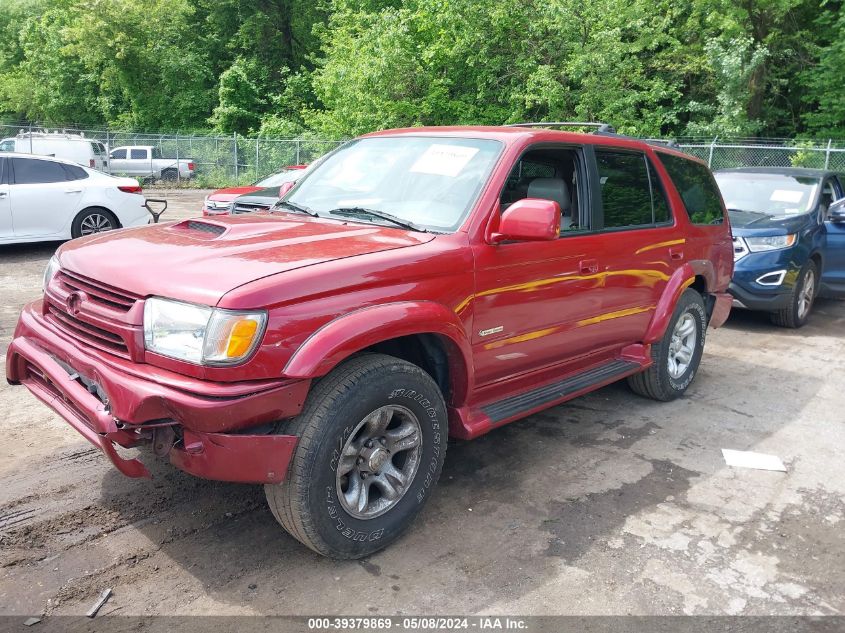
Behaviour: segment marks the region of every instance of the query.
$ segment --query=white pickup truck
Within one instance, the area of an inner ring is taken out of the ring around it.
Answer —
[[[110,173],[159,180],[167,180],[190,179],[195,173],[195,164],[193,159],[162,158],[160,149],[155,146],[125,146],[114,148],[110,153]]]

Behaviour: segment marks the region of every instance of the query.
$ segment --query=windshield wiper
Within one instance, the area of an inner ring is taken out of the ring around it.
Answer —
[[[335,215],[359,217],[362,216],[368,216],[389,221],[400,227],[419,232],[427,232],[427,230],[412,222],[398,217],[386,212],[379,210],[362,207],[354,207],[341,207],[333,209],[328,213]]]
[[[271,210],[275,210],[280,208],[284,208],[292,210],[296,212],[303,213],[315,217],[319,217],[317,212],[303,205],[289,201],[283,200],[285,201],[280,201],[274,204]]]

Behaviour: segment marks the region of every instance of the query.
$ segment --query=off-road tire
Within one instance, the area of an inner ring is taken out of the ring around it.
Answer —
[[[670,401],[682,396],[696,375],[703,352],[708,319],[703,299],[699,293],[692,289],[686,289],[680,296],[663,338],[652,346],[651,354],[653,363],[647,370],[629,377],[628,382],[631,389],[639,395],[660,401]],[[669,371],[669,357],[673,334],[677,325],[685,314],[691,314],[695,322],[696,332],[694,352],[688,367],[679,377],[673,377]]]
[[[365,557],[395,541],[412,522],[432,493],[441,472],[446,450],[448,425],[446,407],[441,391],[431,376],[417,366],[397,358],[379,354],[364,354],[345,362],[313,386],[301,414],[281,427],[278,432],[298,436],[299,440],[285,479],[281,484],[265,485],[266,498],[275,517],[287,532],[317,553],[336,559],[353,559]],[[335,471],[341,450],[360,422],[372,412],[387,405],[398,405],[412,412],[419,422],[421,437],[418,467],[398,502],[381,515],[363,519],[351,515],[341,504]]]
[[[818,293],[819,281],[818,268],[814,261],[810,260],[801,270],[791,293],[788,307],[770,313],[770,319],[773,324],[782,327],[796,329],[806,324],[812,311],[814,301]],[[803,316],[799,306],[801,299],[801,295],[810,275],[812,275],[813,290],[809,306]]]
[[[120,228],[119,222],[114,214],[110,211],[101,207],[89,207],[79,212],[72,222],[71,231],[72,238],[76,238],[95,233]],[[96,223],[97,216],[101,217],[108,221],[110,228],[106,228],[90,233],[83,233],[86,222],[90,224],[92,221]]]

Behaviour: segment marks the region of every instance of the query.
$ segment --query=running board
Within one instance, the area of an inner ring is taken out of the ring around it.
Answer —
[[[595,385],[607,384],[623,377],[633,374],[642,369],[642,365],[636,362],[621,360],[615,360],[593,368],[587,371],[551,384],[514,396],[492,403],[482,408],[482,412],[487,416],[494,425],[518,415],[560,401],[568,396],[581,392]]]

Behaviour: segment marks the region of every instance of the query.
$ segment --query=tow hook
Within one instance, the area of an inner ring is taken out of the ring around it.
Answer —
[[[173,426],[162,426],[154,429],[152,441],[152,446],[154,454],[159,457],[166,457],[174,445],[176,437]]]

